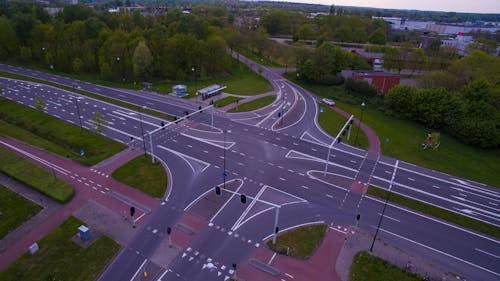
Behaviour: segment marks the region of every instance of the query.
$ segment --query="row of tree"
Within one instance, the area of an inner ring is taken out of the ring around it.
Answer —
[[[176,80],[191,79],[202,76],[207,77],[223,76],[228,74],[227,65],[229,59],[223,28],[229,24],[224,9],[216,7],[201,8],[198,13],[184,14],[178,9],[156,18],[128,12],[112,13],[95,10],[79,5],[66,6],[56,17],[46,17],[44,10],[39,10],[38,6],[26,4],[21,8],[7,8],[8,13],[0,17],[0,60],[7,60],[30,64],[40,64],[59,71],[78,73],[85,72],[101,74],[102,78],[111,80],[126,81],[146,79],[153,77]]]
[[[414,120],[432,128],[446,131],[464,143],[485,148],[496,148],[500,146],[500,59],[478,51],[471,55],[451,65],[448,69],[428,74],[420,79],[421,89],[401,85],[392,89],[385,98],[392,109],[408,119]],[[458,79],[454,79],[456,75],[461,73]]]

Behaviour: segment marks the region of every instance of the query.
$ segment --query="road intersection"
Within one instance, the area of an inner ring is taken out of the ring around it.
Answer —
[[[279,227],[281,231],[300,225],[319,222],[343,226],[354,225],[356,214],[362,214],[359,227],[374,233],[384,202],[364,195],[363,190],[354,187],[358,182],[388,188],[396,160],[382,155],[341,144],[334,144],[328,161],[329,169],[324,173],[325,164],[332,138],[322,131],[317,124],[317,100],[304,90],[274,73],[271,69],[263,68],[263,76],[270,80],[277,95],[275,102],[268,107],[253,112],[229,114],[210,108],[176,124],[98,100],[37,83],[1,78],[0,83],[4,89],[3,97],[34,107],[35,95],[47,100],[45,112],[78,126],[81,117],[83,127],[92,130],[92,113],[98,109],[108,121],[103,135],[137,148],[145,146],[147,152],[152,153],[168,167],[172,188],[160,207],[152,213],[148,222],[102,276],[100,280],[133,280],[137,272],[146,265],[158,246],[165,239],[167,227],[177,227],[183,215],[213,193],[213,187],[222,183],[221,175],[226,172],[229,180],[238,180],[237,192],[280,205]],[[239,202],[238,196],[228,198],[213,216],[205,219],[206,226],[199,231],[186,249],[198,255],[179,255],[162,273],[165,280],[226,280],[232,275],[230,264],[243,262],[273,234],[275,209],[259,202],[250,201],[245,205]],[[381,238],[403,249],[407,249],[472,280],[497,280],[500,276],[497,265],[500,260],[500,242],[495,239],[389,204],[380,233]],[[400,162],[391,191],[499,226],[500,218],[500,195],[496,188],[416,166],[408,163]],[[59,83],[178,116],[198,110],[194,105],[151,93],[114,89],[40,72],[0,64],[0,69]],[[141,124],[146,133],[144,143],[141,134]],[[208,263],[216,265],[219,269],[207,268]]]

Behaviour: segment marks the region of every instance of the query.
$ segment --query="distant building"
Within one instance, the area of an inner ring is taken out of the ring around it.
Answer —
[[[451,38],[443,39],[441,42],[441,46],[444,46],[453,47],[457,49],[458,55],[463,56],[466,54],[466,50],[468,45],[472,42],[473,42],[473,37],[464,35],[462,32],[459,32],[455,38]]]
[[[362,80],[367,82],[375,88],[377,92],[385,94],[392,88],[400,83],[400,75],[381,71],[372,71],[368,70],[366,71],[361,70],[357,71],[352,71],[351,77],[356,80]]]

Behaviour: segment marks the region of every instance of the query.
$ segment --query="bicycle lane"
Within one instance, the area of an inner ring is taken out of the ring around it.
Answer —
[[[49,153],[40,149],[10,138],[0,137],[0,145],[37,164],[43,168],[71,184],[75,190],[74,197],[57,211],[48,216],[46,219],[41,221],[19,238],[0,254],[0,271],[3,270],[11,263],[27,251],[28,247],[41,239],[60,224],[67,218],[89,201],[94,201],[124,216],[129,216],[128,212],[131,205],[135,206],[136,210],[136,214],[134,218],[135,223],[139,226],[143,225],[150,217],[146,215],[151,212],[159,206],[160,200],[152,198],[115,180],[104,174],[98,174],[89,168],[57,155]]]

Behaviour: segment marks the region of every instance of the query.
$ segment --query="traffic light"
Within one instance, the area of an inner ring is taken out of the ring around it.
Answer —
[[[171,227],[167,227],[167,234],[170,235],[171,233],[171,229],[172,231]]]
[[[240,198],[241,196],[241,203],[246,204],[247,200],[246,195],[242,194],[241,194]]]
[[[275,228],[275,233],[277,234],[279,232],[279,228],[277,225]]]
[[[359,222],[360,218],[360,214],[357,214],[356,220],[358,220]]]
[[[161,122],[161,126],[163,130],[165,126],[165,123],[162,121]]]
[[[346,132],[346,130],[342,131],[342,136],[345,136]]]
[[[281,117],[281,112],[278,112],[278,117]]]
[[[202,108],[201,104],[198,108],[200,111]]]
[[[217,195],[221,195],[221,190],[220,186],[216,186],[215,189],[216,196]]]
[[[339,137],[337,141],[337,143],[341,143],[341,138]]]
[[[237,266],[236,262],[235,264],[234,262],[232,265],[233,270],[236,270]]]
[[[135,208],[136,207],[132,206],[130,208],[130,216],[133,217],[135,213]]]

